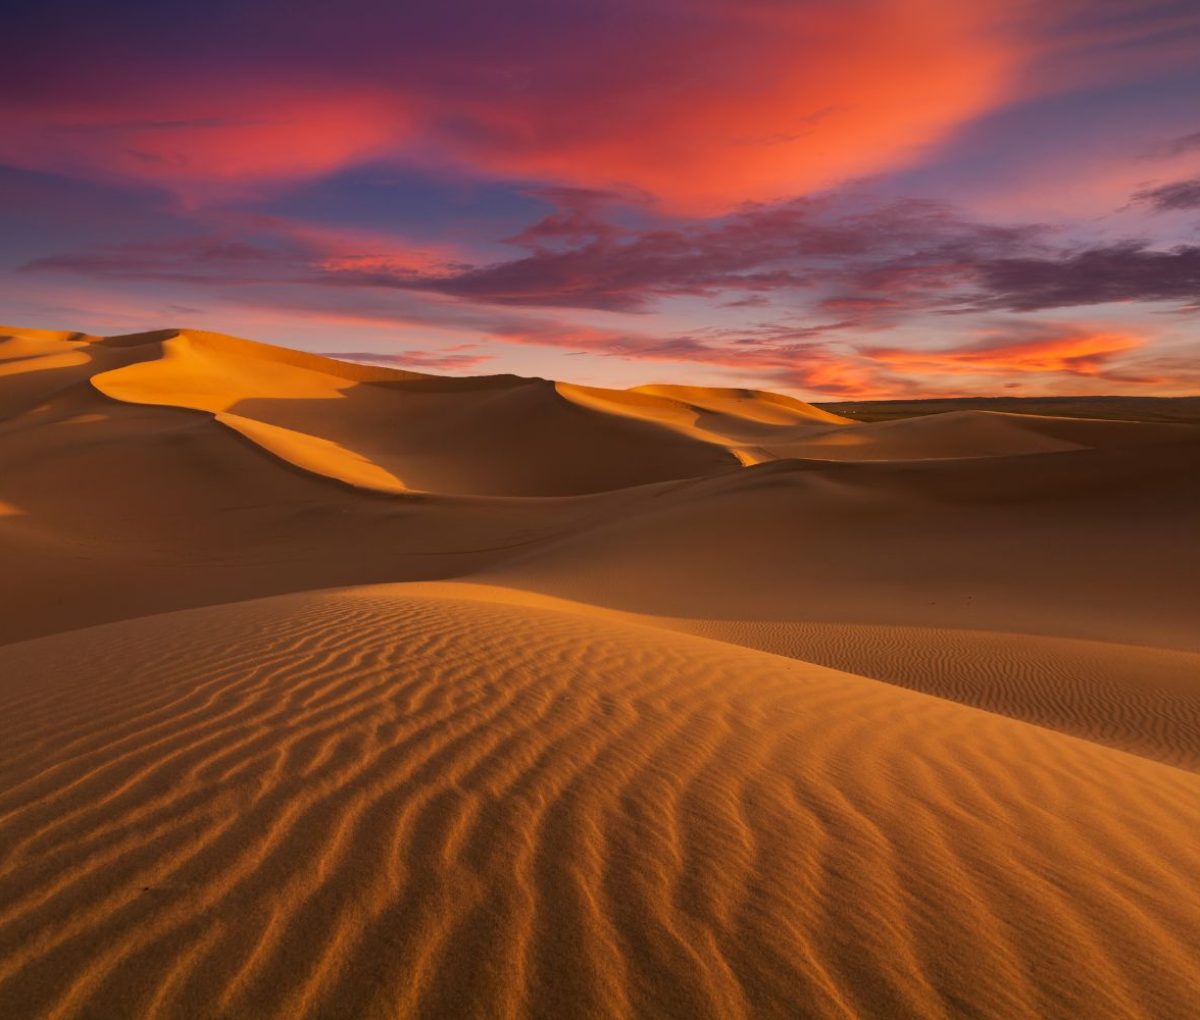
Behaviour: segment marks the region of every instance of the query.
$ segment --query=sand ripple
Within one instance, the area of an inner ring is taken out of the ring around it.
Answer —
[[[397,586],[273,598],[116,624],[0,647],[0,1016],[291,1016],[1186,1016],[1193,1013],[1200,909],[1200,776],[1058,733],[859,677],[701,638],[545,609],[408,594]]]
[[[790,622],[676,620],[667,622],[681,629],[867,676],[1018,718],[1181,767],[1200,771],[1200,654],[1178,650],[1034,635],[919,627]]]

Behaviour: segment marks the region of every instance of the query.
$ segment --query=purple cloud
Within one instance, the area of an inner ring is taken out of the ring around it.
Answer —
[[[1130,241],[1090,248],[1053,258],[1012,258],[992,260],[978,265],[979,282],[983,295],[977,307],[1025,311],[1126,301],[1153,301],[1180,302],[1192,308],[1200,301],[1200,246],[1181,245],[1165,251],[1154,250],[1140,242]]]
[[[1139,191],[1134,196],[1134,200],[1147,204],[1158,211],[1174,211],[1200,208],[1200,176],[1189,179],[1172,182]]]

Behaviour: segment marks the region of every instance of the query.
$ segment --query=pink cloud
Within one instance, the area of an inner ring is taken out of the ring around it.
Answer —
[[[531,71],[535,85],[518,96],[486,95],[458,99],[457,113],[475,123],[474,131],[443,139],[448,150],[497,173],[562,181],[589,187],[630,186],[658,197],[667,208],[686,213],[714,213],[748,200],[773,201],[908,163],[959,125],[1006,100],[1031,45],[1009,30],[1012,4],[947,0],[869,0],[851,5],[753,3],[704,0],[672,22],[670,36],[654,28],[628,36],[595,38],[589,60],[562,66],[549,57]]]
[[[673,212],[721,212],[747,201],[772,201],[912,162],[961,124],[1009,98],[1031,43],[1011,30],[1011,4],[995,0],[861,0],[851,5],[694,0],[682,5],[664,0],[633,17],[620,6],[580,37],[578,20],[545,18],[537,11],[512,11],[513,37],[500,40],[465,38],[432,56],[377,11],[346,11],[356,23],[359,60],[343,59],[334,47],[307,40],[298,53],[274,52],[260,66],[211,66],[139,53],[145,64],[136,76],[119,59],[99,68],[100,78],[61,79],[38,96],[0,104],[0,158],[19,166],[124,177],[157,184],[196,200],[240,187],[315,177],[357,161],[381,159],[458,166],[471,173],[594,188],[624,187],[652,195]],[[319,36],[323,20],[317,16],[307,27]]]
[[[22,167],[136,180],[165,187],[189,200],[228,197],[266,182],[311,178],[393,149],[409,134],[412,122],[402,100],[378,87],[315,89],[306,85],[252,79],[180,83],[167,76],[150,89],[85,91],[71,96],[54,95],[39,102],[0,105],[0,160]]]

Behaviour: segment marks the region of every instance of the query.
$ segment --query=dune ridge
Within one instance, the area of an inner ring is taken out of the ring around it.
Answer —
[[[392,492],[401,486],[421,491],[486,495],[567,495],[702,473],[737,463],[726,451],[644,422],[599,415],[562,398],[551,382],[502,376],[459,380],[344,363],[313,355],[297,358],[282,349],[215,335],[182,331],[159,343],[160,357],[92,376],[92,385],[109,398],[136,403],[180,407],[209,412],[255,442],[265,439],[272,453],[286,447],[289,461],[350,484]],[[581,446],[590,446],[595,455],[583,464],[572,454]],[[641,451],[635,462],[624,455],[635,442]],[[278,429],[290,430],[286,443]]]
[[[64,1017],[1029,1016],[1189,1017],[1194,1013],[1200,816],[1200,427],[966,411],[869,425],[763,391],[654,385],[619,391],[507,375],[455,379],[360,365],[191,329],[102,337],[68,331],[0,330],[0,1016]]]

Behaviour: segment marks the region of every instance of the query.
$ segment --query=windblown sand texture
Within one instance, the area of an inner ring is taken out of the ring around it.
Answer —
[[[612,391],[505,376],[453,379],[354,365],[219,335],[179,330],[112,338],[4,328],[0,353],[0,1017],[1195,1017],[1200,989],[1200,426],[968,411],[860,424],[768,392],[664,386]]]

